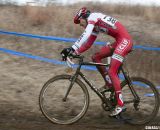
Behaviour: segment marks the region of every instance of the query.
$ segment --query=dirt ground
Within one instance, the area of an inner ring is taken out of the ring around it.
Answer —
[[[90,90],[91,98],[91,104],[89,110],[85,116],[78,122],[72,125],[57,125],[50,122],[43,116],[39,109],[38,100],[39,93],[41,88],[45,81],[46,81],[53,76],[59,74],[64,73],[66,68],[63,66],[58,66],[51,64],[24,58],[2,53],[0,53],[1,60],[0,64],[1,68],[0,73],[1,73],[0,77],[1,81],[0,93],[0,130],[41,130],[39,129],[48,130],[75,130],[73,129],[82,130],[80,129],[89,130],[95,130],[112,129],[110,130],[119,129],[127,129],[138,130],[142,129],[143,130],[146,126],[134,126],[128,125],[123,122],[118,121],[115,119],[111,119],[108,117],[108,113],[103,111],[100,105],[100,100]],[[151,124],[156,124],[160,122],[160,113],[155,121]],[[95,72],[86,72],[87,76],[88,74],[93,73],[98,76]]]

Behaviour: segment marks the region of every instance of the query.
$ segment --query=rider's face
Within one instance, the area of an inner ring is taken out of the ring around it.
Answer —
[[[80,19],[80,26],[84,27],[85,29],[87,25],[87,20],[85,19]]]

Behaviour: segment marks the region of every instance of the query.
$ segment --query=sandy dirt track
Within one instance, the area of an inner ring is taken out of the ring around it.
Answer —
[[[2,69],[0,71],[1,75],[0,76],[1,82],[0,93],[0,129],[3,130],[37,130],[41,129],[46,130],[73,130],[75,129],[80,130],[82,129],[87,130],[116,129],[133,129],[137,130],[144,129],[144,126],[131,126],[118,121],[114,119],[108,119],[108,113],[104,112],[100,106],[99,102],[100,102],[98,98],[90,91],[91,97],[91,104],[89,110],[84,118],[75,124],[67,126],[60,125],[56,125],[49,122],[42,114],[39,109],[38,102],[38,98],[39,92],[44,82],[53,76],[62,73],[66,68],[61,66],[57,66],[50,64],[46,63],[29,59],[16,57],[11,55],[0,53],[1,60],[0,65]],[[157,124],[160,120],[160,115],[158,115],[157,120],[151,124]],[[90,72],[86,72],[87,75],[93,73],[96,75],[95,72]]]

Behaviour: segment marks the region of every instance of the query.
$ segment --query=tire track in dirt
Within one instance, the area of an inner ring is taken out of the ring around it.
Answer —
[[[70,125],[59,125],[51,123],[40,114],[29,112],[29,108],[27,111],[24,107],[23,111],[19,111],[18,109],[22,109],[21,108],[15,105],[7,104],[5,106],[7,109],[1,108],[0,111],[1,111],[0,116],[1,116],[0,121],[0,129],[6,130],[10,129],[15,130],[26,130],[28,129],[37,130],[41,129],[46,130],[69,130],[73,130],[77,129],[78,130],[106,130],[117,130],[129,129],[135,130],[138,128],[139,130],[143,130],[144,126],[133,126],[125,124],[116,120],[112,119],[112,121],[106,121],[108,120],[107,117],[105,122],[104,123],[104,119],[95,119],[91,117],[89,117],[91,118],[86,120],[85,118],[78,122],[74,124]],[[3,111],[3,115],[2,113]]]

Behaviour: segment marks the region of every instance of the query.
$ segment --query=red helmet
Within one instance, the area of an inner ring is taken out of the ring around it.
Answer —
[[[86,18],[90,15],[90,11],[86,9],[88,8],[84,7],[82,8],[78,11],[74,17],[74,22],[75,24],[79,24],[80,23],[80,19],[83,18],[85,19]]]

